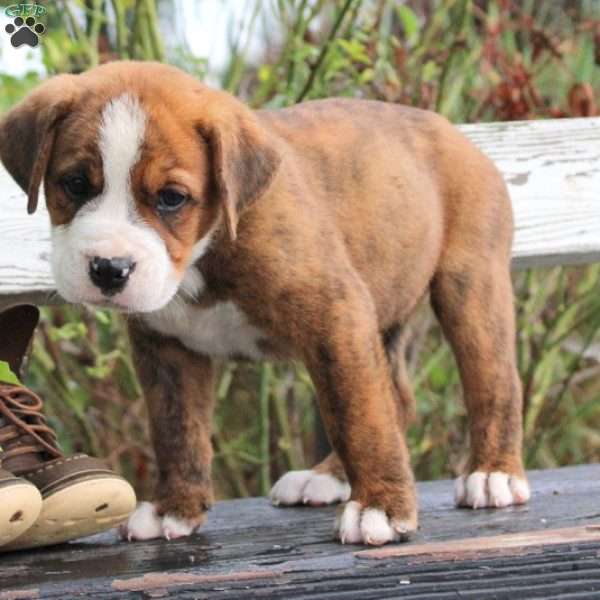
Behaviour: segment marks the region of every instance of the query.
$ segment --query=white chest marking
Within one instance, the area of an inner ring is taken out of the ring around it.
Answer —
[[[239,355],[255,360],[265,358],[260,348],[258,342],[265,337],[258,328],[250,324],[244,313],[232,302],[223,302],[207,308],[203,308],[190,304],[185,304],[177,298],[161,310],[144,316],[146,323],[153,329],[165,335],[175,337],[191,350],[211,356],[228,357]]]

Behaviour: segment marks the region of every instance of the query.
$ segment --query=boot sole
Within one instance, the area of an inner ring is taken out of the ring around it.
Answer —
[[[0,546],[4,546],[23,534],[34,525],[40,513],[42,506],[42,498],[37,488],[30,483],[16,481],[0,487]]]
[[[76,482],[49,495],[43,499],[41,513],[33,526],[15,541],[5,546],[1,550],[24,549],[56,544],[84,537],[108,530],[125,521],[136,507],[136,495],[130,484],[120,477],[104,477]]]

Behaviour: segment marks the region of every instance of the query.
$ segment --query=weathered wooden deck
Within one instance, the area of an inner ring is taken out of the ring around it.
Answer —
[[[420,483],[421,529],[412,543],[375,548],[338,545],[331,537],[334,508],[274,508],[264,499],[226,501],[217,504],[204,528],[191,539],[129,543],[118,542],[113,532],[58,547],[0,555],[0,600],[31,598],[179,598],[184,599],[281,598],[362,599],[377,598],[471,598],[475,599],[600,598],[600,466],[585,466],[531,473],[533,496],[530,505],[500,510],[456,510],[452,504],[452,482],[446,481]]]

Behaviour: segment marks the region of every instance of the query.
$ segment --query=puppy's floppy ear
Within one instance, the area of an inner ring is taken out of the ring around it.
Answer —
[[[76,87],[73,75],[62,75],[50,79],[35,90],[20,103],[0,119],[0,158],[9,172],[18,184],[28,195],[28,214],[35,212],[38,202],[39,188],[45,175],[52,152],[58,123],[65,117],[75,100]]]
[[[213,122],[199,127],[200,132],[208,144],[213,179],[228,234],[232,241],[236,239],[238,218],[243,208],[266,192],[278,169],[281,159],[267,133],[260,125],[249,110],[244,108],[237,114],[230,115],[230,119],[217,123]]]

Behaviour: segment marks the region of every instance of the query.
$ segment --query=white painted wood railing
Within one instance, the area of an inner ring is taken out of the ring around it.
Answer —
[[[460,127],[500,168],[508,185],[515,213],[516,227],[513,255],[515,268],[586,263],[600,260],[600,118],[589,118],[467,125]],[[39,211],[33,216],[26,215],[26,198],[0,165],[0,306],[20,301],[46,302],[54,288],[49,266],[50,244],[48,217],[41,201]]]

